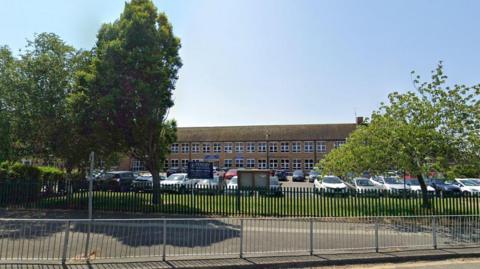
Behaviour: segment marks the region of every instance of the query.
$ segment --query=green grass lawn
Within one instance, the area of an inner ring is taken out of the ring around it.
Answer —
[[[423,208],[421,198],[377,197],[354,196],[340,197],[323,196],[315,194],[308,194],[288,193],[280,197],[256,195],[245,195],[237,197],[236,195],[187,194],[169,193],[162,194],[162,202],[159,206],[151,204],[152,194],[147,193],[94,192],[94,210],[106,211],[147,212],[193,215],[233,216],[235,215],[250,216],[269,216],[310,217],[324,216],[328,217],[341,216],[388,216],[438,214],[444,215],[453,214],[479,214],[479,201],[478,197],[433,198],[431,209]],[[88,204],[87,192],[80,192],[69,196],[62,196],[45,198],[36,202],[32,207],[45,208],[78,209],[86,209]]]

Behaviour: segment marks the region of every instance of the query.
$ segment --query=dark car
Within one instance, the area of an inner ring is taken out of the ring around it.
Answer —
[[[292,175],[292,181],[303,181],[305,180],[305,176],[302,170],[295,170]]]
[[[274,174],[276,177],[277,175],[278,180],[281,181],[285,181],[289,180],[287,178],[287,172],[284,170],[276,170]]]
[[[443,195],[457,195],[461,194],[461,190],[460,187],[450,182],[446,182],[440,179],[431,179],[427,181],[427,184],[433,187],[438,194]]]
[[[186,173],[186,169],[185,168],[177,167],[172,167],[168,169],[167,168],[166,175],[167,173],[167,177],[171,175],[171,174],[182,173]]]
[[[104,174],[103,177],[96,181],[97,185],[97,189],[103,190],[116,191],[122,191],[122,192],[131,190],[131,185],[135,178],[133,172],[129,171],[112,171]]]
[[[314,179],[318,179],[320,177],[320,173],[317,171],[310,171],[308,177],[308,181],[313,183],[316,180]]]

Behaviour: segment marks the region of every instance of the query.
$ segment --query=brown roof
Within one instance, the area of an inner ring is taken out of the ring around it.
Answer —
[[[217,141],[221,142],[252,141],[265,141],[267,132],[269,135],[268,141],[309,140],[332,140],[345,139],[356,128],[356,124],[350,123],[346,124],[318,124],[296,125],[269,125],[247,126],[234,126],[212,127],[179,127],[177,133],[177,142],[210,142]]]

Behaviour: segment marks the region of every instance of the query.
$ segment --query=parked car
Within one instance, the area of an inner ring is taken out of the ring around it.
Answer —
[[[286,181],[288,180],[287,175],[287,171],[283,170],[275,170],[274,176],[275,175],[278,179],[280,181]]]
[[[267,189],[258,189],[258,193],[261,195],[265,195],[274,196],[282,195],[281,184],[276,176],[272,176],[274,177],[270,177],[270,187]],[[237,193],[238,185],[238,176],[235,176],[231,178],[226,187],[226,192],[229,194],[235,194]],[[249,189],[245,190],[240,190],[241,195],[251,195],[255,193],[255,190]]]
[[[237,176],[237,169],[229,169],[224,175],[224,179],[227,180],[229,180],[236,176]]]
[[[461,188],[457,185],[453,184],[453,182],[444,181],[439,179],[430,179],[429,181],[428,179],[428,184],[433,187],[436,191],[438,193],[442,195],[451,195],[460,194],[461,192]]]
[[[305,180],[305,176],[302,170],[295,170],[292,175],[292,181],[303,181]]]
[[[138,192],[149,192],[153,190],[153,176],[148,172],[140,172],[138,176],[133,180],[132,185],[132,190]],[[160,181],[162,181],[166,179],[166,177],[161,175],[160,176]]]
[[[353,186],[357,192],[364,193],[364,192],[375,191],[379,190],[381,188],[379,185],[375,185],[370,179],[366,178],[359,177],[353,179]]]
[[[184,192],[188,190],[188,189],[192,189],[197,183],[200,180],[196,179],[190,179],[188,178],[186,173],[174,173],[176,174],[172,174],[160,183],[161,189],[163,191],[167,191]]]
[[[97,189],[103,190],[114,191],[121,191],[123,192],[131,190],[132,183],[135,178],[133,172],[129,171],[111,171],[104,174],[101,178],[96,181],[96,185]]]
[[[315,179],[314,184],[314,190],[317,192],[329,193],[333,194],[337,193],[342,194],[346,194],[348,190],[348,188],[346,184],[338,177],[330,175],[331,176],[326,176],[321,179]]]
[[[218,176],[214,176],[214,178],[212,179],[199,179],[197,184],[196,184],[194,188],[195,188],[196,192],[205,193],[210,193],[214,194],[215,193],[219,193],[222,189],[220,183],[220,179]]]
[[[470,193],[470,194],[474,193],[476,194],[480,192],[480,184],[479,180],[470,178],[461,178],[463,179],[457,178],[454,183],[455,185],[459,186],[463,194],[464,193]]]
[[[407,189],[409,189],[411,191],[419,193],[421,192],[421,187],[419,182],[418,179],[409,179],[411,180],[407,180],[406,183]],[[428,185],[427,186],[426,185],[428,194],[429,193],[431,193],[435,192],[435,189],[432,187]]]
[[[310,171],[308,177],[308,181],[313,183],[315,179],[319,178],[320,177],[320,173],[317,171]]]
[[[406,184],[402,179],[395,177],[389,177],[383,178],[385,177],[372,177],[371,179],[374,184],[380,187],[380,189],[388,191],[404,191],[407,189]]]
[[[172,174],[181,173],[185,173],[187,172],[186,169],[179,167],[172,167],[168,169],[167,168],[166,175],[167,173],[167,177],[171,175]]]

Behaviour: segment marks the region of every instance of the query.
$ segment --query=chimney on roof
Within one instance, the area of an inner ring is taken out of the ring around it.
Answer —
[[[364,122],[364,118],[362,117],[356,117],[356,124],[359,125],[363,124]]]

